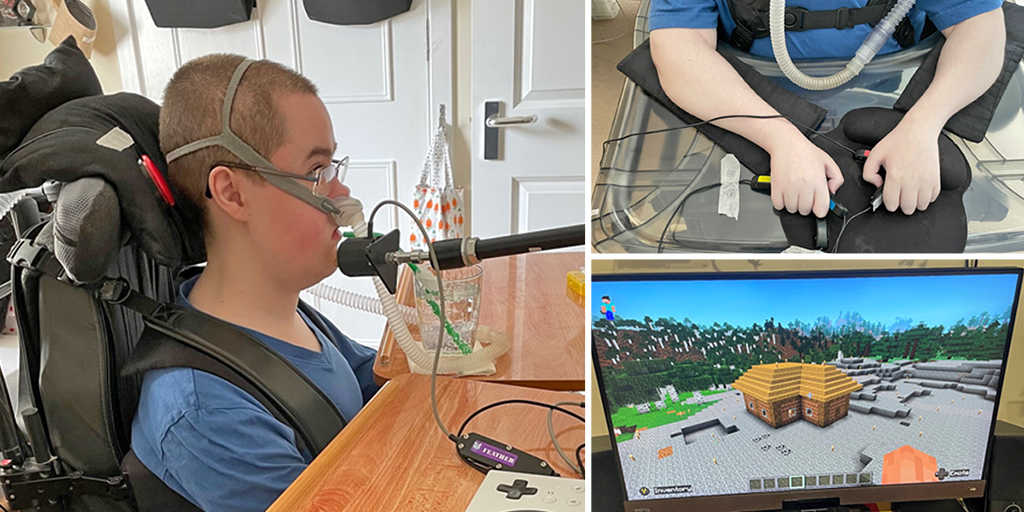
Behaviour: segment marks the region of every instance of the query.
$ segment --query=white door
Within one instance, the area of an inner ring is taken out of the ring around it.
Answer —
[[[450,51],[451,25],[451,5],[449,0],[415,0],[411,10],[385,21],[365,26],[339,26],[311,21],[305,13],[301,0],[259,0],[250,21],[216,29],[166,29],[155,27],[144,0],[110,0],[124,88],[161,102],[164,87],[176,69],[192,58],[211,53],[226,52],[278,61],[304,74],[316,84],[332,118],[339,154],[351,157],[346,183],[369,210],[385,197],[409,202],[441,103],[451,105]],[[385,321],[382,317],[357,311],[303,295],[350,337],[371,347],[379,344]],[[346,278],[338,272],[324,282],[375,297],[370,278]],[[375,231],[386,232],[396,226],[406,229],[410,221],[396,218],[398,211],[389,207],[376,217]],[[430,38],[438,58],[428,62],[427,18],[441,20],[430,27]]]
[[[586,0],[475,0],[472,7],[472,98],[473,116],[471,193],[469,197],[471,230],[474,236],[490,237],[584,223],[586,198],[584,177],[585,123],[585,48]],[[501,102],[501,117],[538,117],[534,123],[510,126],[499,130],[499,159],[485,159],[485,102]]]

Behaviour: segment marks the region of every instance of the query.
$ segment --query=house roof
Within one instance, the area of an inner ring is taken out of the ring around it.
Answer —
[[[820,401],[828,401],[862,389],[863,386],[834,366],[797,363],[780,363],[754,366],[733,383],[733,388],[762,401],[769,402],[800,396]]]

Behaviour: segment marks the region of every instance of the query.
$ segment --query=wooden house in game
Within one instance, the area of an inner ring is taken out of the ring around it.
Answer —
[[[825,427],[846,416],[849,411],[850,394],[864,387],[834,366],[826,365],[795,363],[777,363],[754,366],[733,383],[733,388],[743,393],[745,409],[776,429],[800,419]]]

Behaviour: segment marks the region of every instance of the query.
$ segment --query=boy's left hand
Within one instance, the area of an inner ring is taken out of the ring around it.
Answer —
[[[863,179],[878,187],[883,185],[883,179],[878,170],[884,166],[886,174],[884,179],[883,202],[888,211],[893,212],[900,208],[907,216],[918,210],[924,210],[938,197],[940,186],[938,138],[941,128],[935,130],[924,123],[915,122],[912,118],[906,116],[902,122],[873,148],[863,167]]]

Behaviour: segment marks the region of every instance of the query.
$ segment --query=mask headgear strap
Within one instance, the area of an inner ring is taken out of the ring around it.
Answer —
[[[277,168],[275,166],[232,132],[230,128],[230,119],[233,102],[239,83],[249,66],[255,62],[251,59],[245,59],[239,64],[231,78],[226,93],[222,110],[222,130],[220,134],[189,143],[166,154],[166,161],[169,163],[185,155],[207,147],[220,146],[226,149],[238,157],[245,163],[253,166],[269,168]],[[310,190],[293,180],[286,177],[260,173],[262,177],[287,193],[326,213],[336,214],[340,212],[329,199],[313,195]]]

